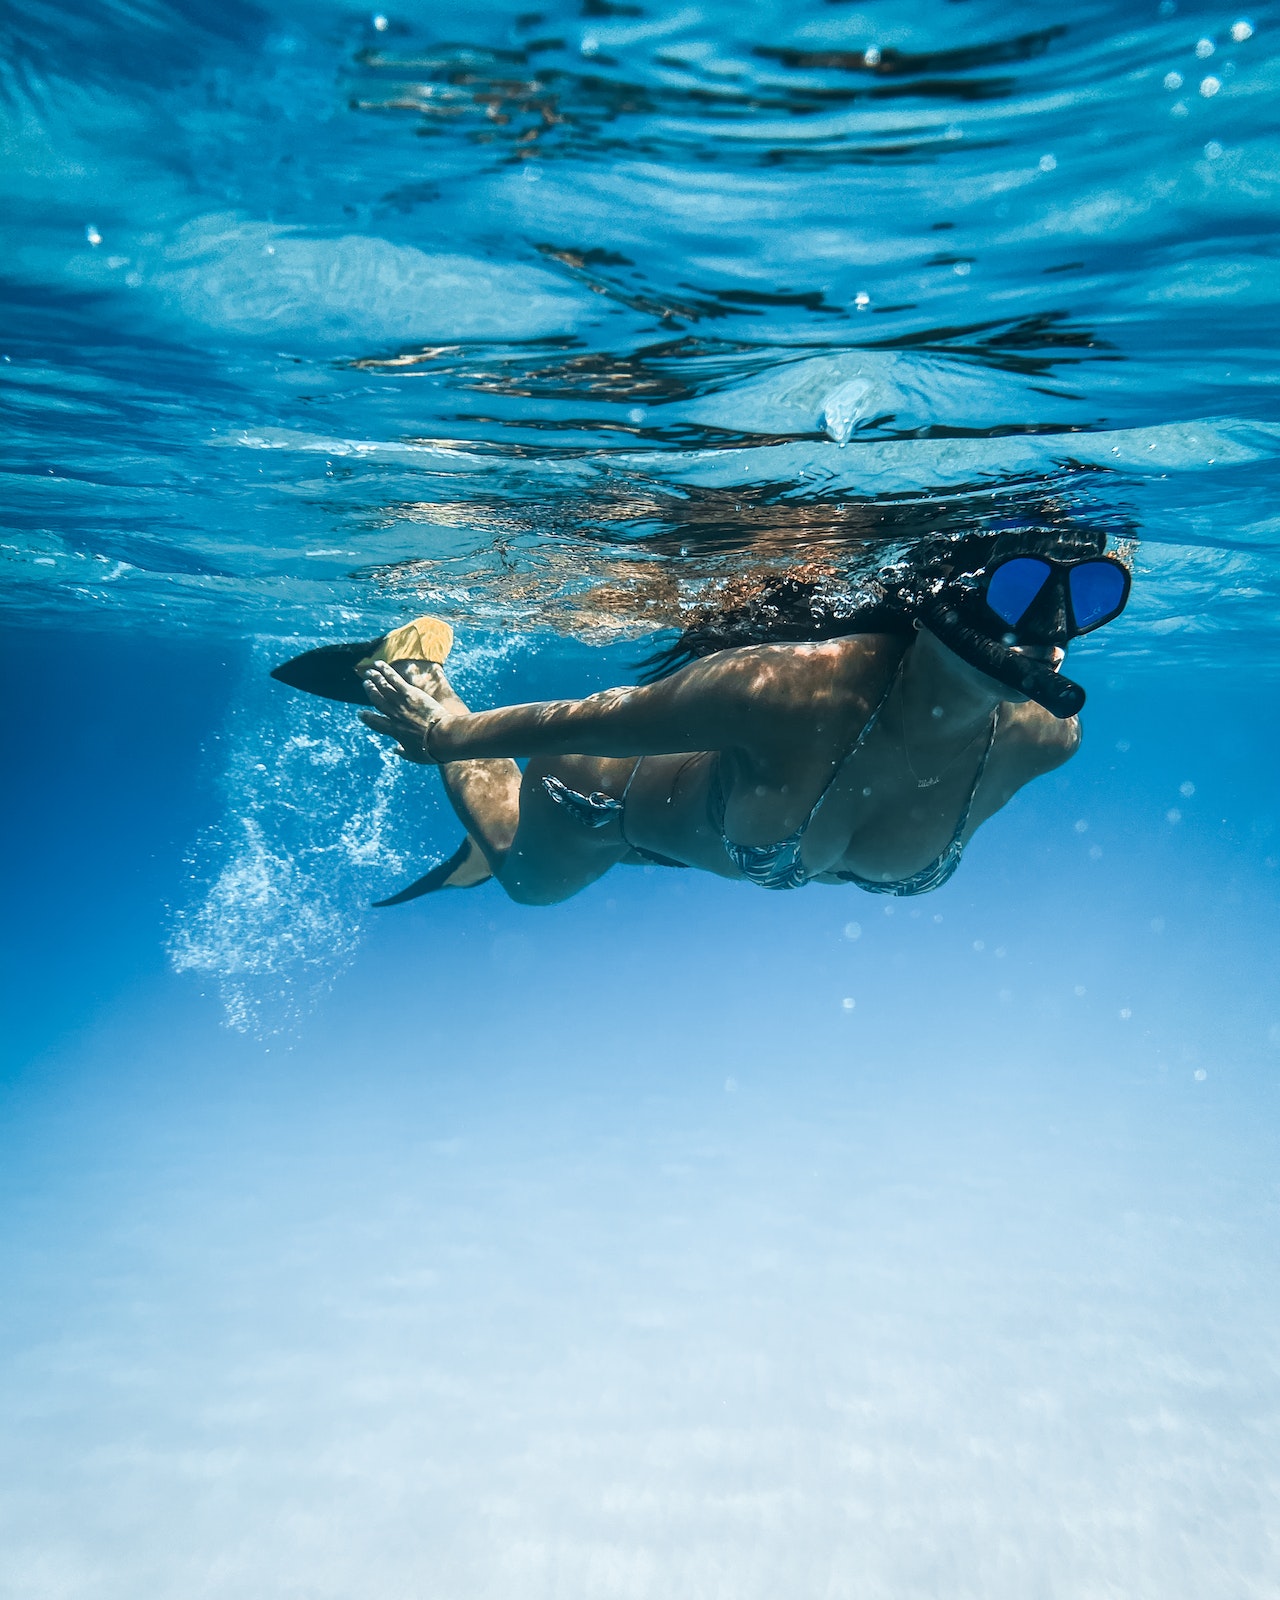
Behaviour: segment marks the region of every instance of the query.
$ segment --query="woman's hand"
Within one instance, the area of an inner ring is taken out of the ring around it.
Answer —
[[[363,682],[367,695],[380,712],[364,711],[360,713],[361,720],[374,731],[398,741],[401,758],[420,764],[438,764],[429,747],[430,735],[436,725],[450,716],[445,707],[413,679],[421,676],[413,666],[405,665],[399,670],[386,663],[377,662],[363,673]]]

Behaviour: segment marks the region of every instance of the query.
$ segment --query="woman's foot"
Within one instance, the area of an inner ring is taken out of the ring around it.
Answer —
[[[449,715],[467,715],[470,710],[457,694],[448,680],[440,663],[424,660],[406,660],[394,663],[395,670],[410,684],[426,693],[447,710]]]
[[[418,685],[432,681],[418,667],[430,667],[430,663],[404,662],[393,664],[375,662],[365,668],[362,679],[367,697],[377,710],[360,712],[361,720],[377,733],[396,740],[403,758],[421,764],[438,765],[430,750],[430,734],[437,724],[457,714],[439,700],[426,688]]]
[[[454,638],[450,625],[438,618],[424,615],[376,640],[328,645],[310,650],[273,669],[270,676],[297,689],[331,699],[358,704],[367,703],[362,678],[364,670],[375,662],[411,662],[440,663],[448,658]]]

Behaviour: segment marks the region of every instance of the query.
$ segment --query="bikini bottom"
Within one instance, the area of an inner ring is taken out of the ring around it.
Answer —
[[[617,820],[624,841],[635,855],[646,863],[668,867],[685,868],[688,864],[636,846],[627,840],[623,826],[626,790],[620,800],[597,790],[585,795],[569,787],[555,776],[543,776],[542,785],[549,797],[584,827],[595,829]]]

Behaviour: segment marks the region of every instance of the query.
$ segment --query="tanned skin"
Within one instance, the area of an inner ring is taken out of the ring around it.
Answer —
[[[727,877],[740,877],[708,817],[708,788],[718,765],[726,803],[724,831],[735,843],[766,846],[799,828],[836,770],[840,774],[803,840],[803,865],[816,880],[837,883],[837,871],[885,881],[911,876],[946,849],[973,783],[997,709],[996,737],[964,831],[966,838],[1027,783],[1070,759],[1081,739],[1077,719],[1061,720],[970,666],[923,628],[910,638],[868,634],[812,643],[758,645],[715,653],[650,686],[610,689],[581,699],[525,704],[472,713],[455,693],[440,666],[427,662],[378,663],[365,673],[365,689],[375,709],[360,714],[369,727],[396,740],[405,759],[439,766],[450,802],[479,850],[464,884],[491,874],[517,903],[550,904],[569,898],[618,864],[638,862],[637,849]],[[552,775],[574,790],[620,796],[631,778],[624,818],[590,829],[547,795],[541,780]],[[861,749],[845,758],[891,683],[889,697]],[[1063,649],[1021,647],[1057,668]]]

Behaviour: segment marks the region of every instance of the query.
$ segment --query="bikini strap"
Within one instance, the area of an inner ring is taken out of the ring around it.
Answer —
[[[906,656],[905,650],[887,683],[886,688],[853,742],[841,758],[814,804],[800,831],[805,832],[812,822],[848,763],[856,754],[872,731],[888,703],[889,699],[903,672]]]
[[[953,838],[953,844],[958,842],[967,824],[971,810],[983,777],[997,734],[1001,707],[998,703],[993,713],[987,740],[972,783],[967,800],[962,810]]]
[[[556,776],[546,775],[541,780],[543,789],[552,800],[566,810],[585,826],[595,828],[604,826],[616,817],[621,829],[627,798],[639,767],[644,757],[636,759],[620,797],[616,798],[598,790],[585,794],[570,788]]]
[[[906,651],[891,674],[884,692],[853,742],[840,759],[805,820],[796,831],[795,837],[802,836],[812,822],[847,764],[857,752],[871,732],[885,708],[902,671]],[[724,819],[726,803],[721,767],[721,757],[718,752],[712,770],[707,799],[708,819],[716,832],[724,838]]]

